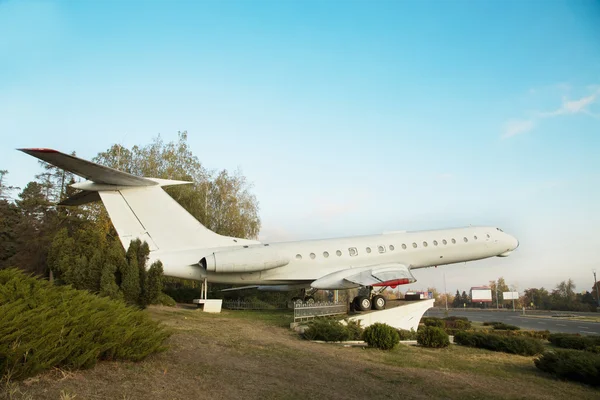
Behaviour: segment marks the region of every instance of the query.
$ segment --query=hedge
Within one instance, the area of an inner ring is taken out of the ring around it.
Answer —
[[[580,350],[584,350],[597,353],[600,352],[598,348],[600,347],[600,336],[584,336],[577,334],[573,334],[558,333],[554,334],[550,334],[548,339],[552,344],[558,347],[562,348]]]
[[[526,337],[501,335],[496,333],[470,332],[463,331],[455,333],[454,340],[458,344],[471,347],[482,348],[494,351],[530,356],[542,353],[544,349],[542,342],[537,339]]]
[[[308,328],[304,330],[303,337],[308,340],[312,340],[331,341],[335,342],[339,341],[356,340],[360,340],[362,335],[363,331],[358,322],[347,320],[347,324],[345,325],[338,320],[331,318],[318,318],[308,322]]]
[[[0,270],[0,374],[15,379],[24,378],[54,367],[69,369],[93,367],[98,360],[127,360],[138,361],[155,352],[166,350],[162,343],[170,334],[161,324],[151,319],[145,312],[126,305],[121,301],[97,296],[87,291],[74,289],[68,286],[55,286],[47,281],[28,275],[17,269]]]
[[[534,360],[536,367],[559,378],[576,381],[595,386],[600,386],[600,355],[578,350],[573,350],[557,349],[545,352],[540,357]]]

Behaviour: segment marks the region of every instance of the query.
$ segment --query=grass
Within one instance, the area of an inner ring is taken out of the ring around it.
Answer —
[[[288,311],[224,311],[220,314],[207,314],[194,309],[176,309],[152,306],[147,311],[154,319],[162,321],[175,332],[168,340],[169,350],[149,357],[141,362],[101,362],[94,369],[74,372],[53,371],[13,385],[14,399],[59,399],[64,398],[87,399],[181,399],[200,398],[223,399],[237,398],[252,399],[301,399],[322,397],[325,392],[337,398],[351,399],[400,397],[415,399],[446,398],[481,398],[482,394],[488,399],[513,398],[560,399],[564,398],[597,399],[600,391],[582,385],[552,379],[535,368],[532,357],[523,357],[452,345],[445,349],[429,349],[401,345],[391,351],[318,344],[303,340],[288,327],[293,315]]]

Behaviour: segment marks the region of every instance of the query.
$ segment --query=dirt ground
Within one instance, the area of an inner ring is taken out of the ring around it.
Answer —
[[[70,372],[56,370],[31,378],[12,387],[12,399],[242,399],[299,399],[314,398],[347,399],[384,398],[404,399],[459,398],[563,399],[571,397],[581,399],[599,399],[600,391],[577,384],[557,381],[536,370],[531,358],[501,354],[455,346],[440,350],[402,346],[390,352],[307,342],[285,326],[288,315],[266,316],[247,312],[225,311],[220,314],[205,314],[198,310],[152,307],[147,311],[175,331],[168,341],[169,350],[152,356],[141,362],[102,362],[90,370]]]

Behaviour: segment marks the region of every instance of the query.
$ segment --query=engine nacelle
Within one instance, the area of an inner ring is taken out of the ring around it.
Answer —
[[[210,272],[225,273],[234,273],[255,272],[268,270],[280,267],[288,264],[290,260],[289,257],[283,255],[266,246],[257,247],[242,248],[217,252],[211,254],[205,257],[200,261],[200,265]]]

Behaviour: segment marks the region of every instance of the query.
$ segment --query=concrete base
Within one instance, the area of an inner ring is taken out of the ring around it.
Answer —
[[[194,304],[198,304],[198,308],[202,308],[203,312],[216,313],[220,313],[222,308],[222,299],[194,299],[193,302]]]
[[[377,311],[373,311],[361,313],[348,317],[349,320],[360,321],[361,327],[366,327],[377,322],[381,323],[385,323],[397,329],[412,330],[417,331],[419,323],[423,315],[428,309],[433,307],[434,299],[427,299]]]

